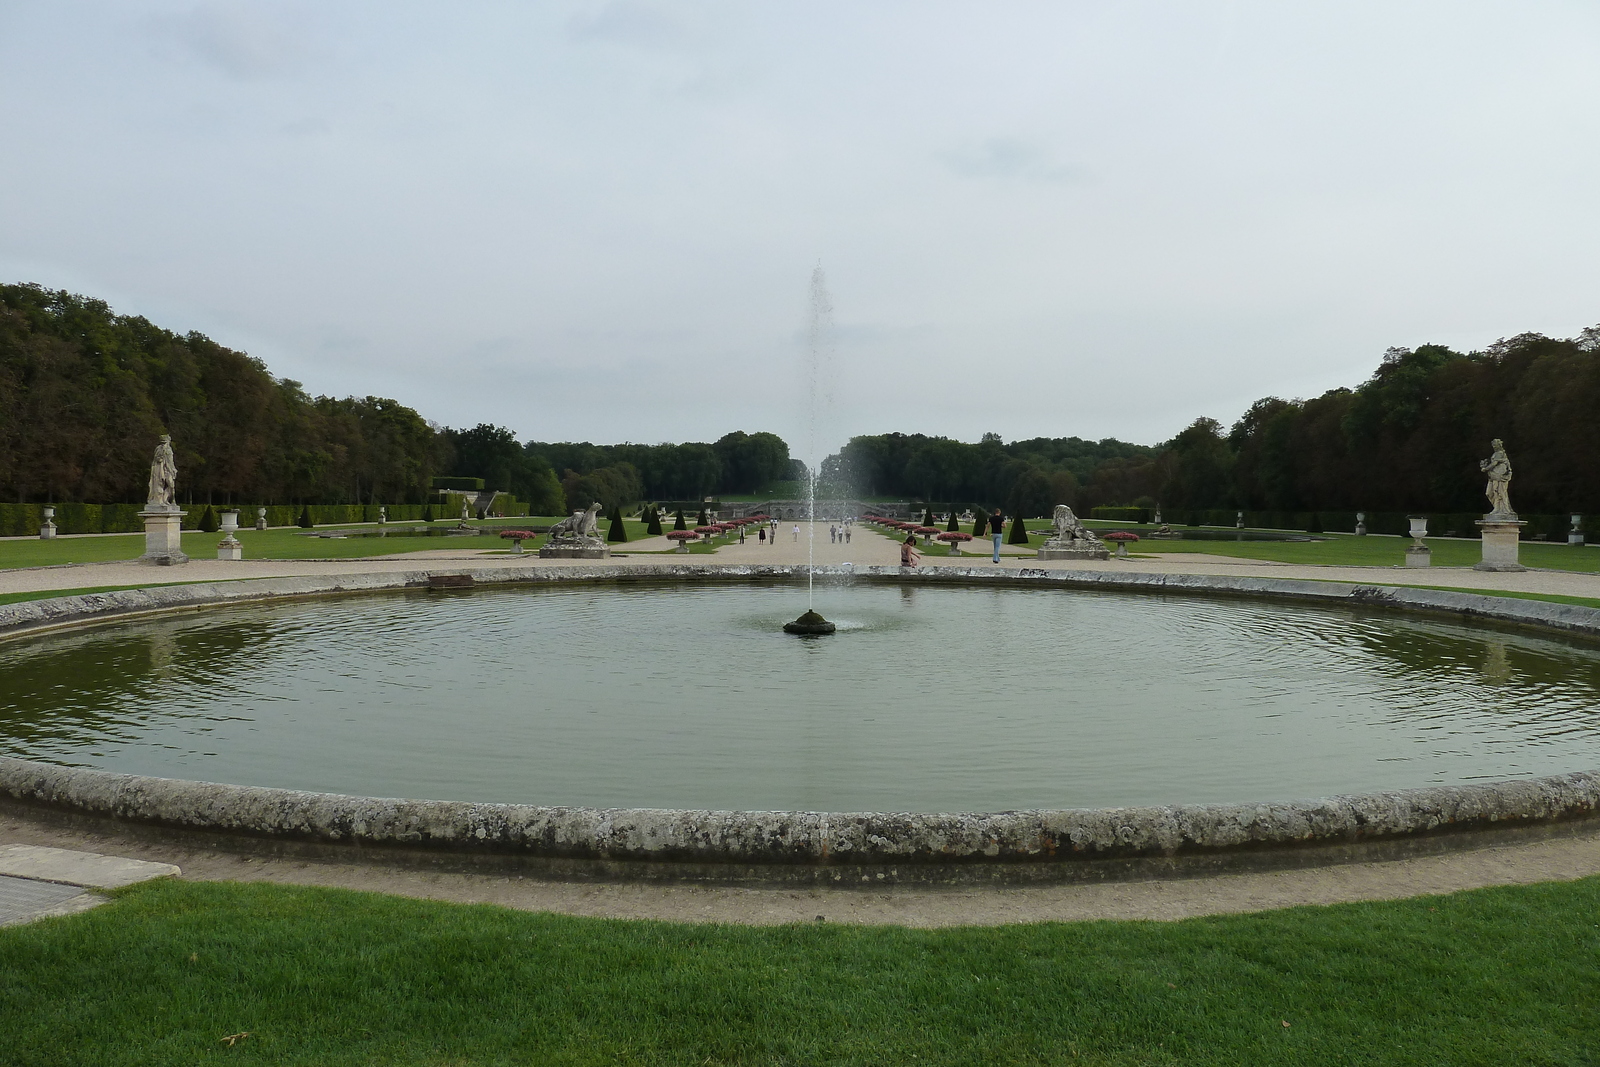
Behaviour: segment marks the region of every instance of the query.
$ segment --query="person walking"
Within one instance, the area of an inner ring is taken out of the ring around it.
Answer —
[[[993,548],[993,563],[1000,564],[1000,558],[1002,539],[1002,528],[1004,521],[1004,516],[998,511],[991,516],[990,520]]]
[[[758,539],[761,546],[765,547],[767,540],[765,524],[758,532]]]
[[[798,524],[794,524],[793,529],[793,540],[796,544],[798,541],[799,528]]]
[[[917,567],[920,556],[915,549],[916,540],[914,534],[908,534],[906,540],[901,546],[901,567]]]
[[[844,542],[848,545],[851,541],[851,536],[852,528],[847,525],[844,530],[843,533]]]

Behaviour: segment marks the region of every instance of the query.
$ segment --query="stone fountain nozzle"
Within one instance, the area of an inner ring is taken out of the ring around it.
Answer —
[[[783,628],[786,633],[801,635],[822,635],[833,634],[836,629],[835,625],[813,610],[809,610],[794,621],[784,624]]]

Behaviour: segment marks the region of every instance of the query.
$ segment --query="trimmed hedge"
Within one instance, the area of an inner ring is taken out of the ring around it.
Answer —
[[[1149,509],[1133,507],[1120,507],[1103,506],[1092,508],[1089,518],[1118,522],[1146,523],[1150,521],[1151,513]]]
[[[59,534],[99,533],[141,533],[145,529],[138,515],[144,504],[53,504],[56,510],[55,521]],[[0,504],[0,536],[34,536],[43,524],[42,504]],[[311,519],[317,526],[377,522],[379,505],[368,505],[308,505]],[[387,516],[390,523],[425,521],[425,514],[432,506],[419,504],[388,504]],[[296,526],[302,507],[292,505],[267,506],[268,527]],[[204,504],[184,505],[183,530],[199,529],[207,508]],[[527,516],[527,503],[500,497],[495,507],[509,516]],[[239,505],[239,526],[244,530],[254,529],[258,505]],[[228,508],[224,505],[211,505],[217,513]]]
[[[478,478],[441,476],[432,478],[431,485],[433,489],[455,490],[475,492],[482,491],[485,487],[485,479]]]
[[[1447,536],[1477,539],[1479,530],[1474,523],[1483,517],[1481,513],[1403,512],[1366,511],[1365,516],[1368,533],[1408,536],[1410,514],[1426,514],[1430,537]],[[1289,512],[1244,510],[1244,525],[1248,528],[1317,532],[1353,533],[1356,525],[1356,511]],[[1525,514],[1518,517],[1527,524],[1522,531],[1523,539],[1565,542],[1570,526],[1570,515]],[[1163,516],[1172,525],[1235,527],[1238,509],[1210,509],[1185,511],[1174,510]],[[1122,515],[1102,516],[1101,511],[1134,512],[1142,509],[1096,509],[1089,516],[1095,519],[1110,518],[1114,521],[1150,521],[1129,518]],[[1586,531],[1593,523],[1586,517],[1583,527]]]

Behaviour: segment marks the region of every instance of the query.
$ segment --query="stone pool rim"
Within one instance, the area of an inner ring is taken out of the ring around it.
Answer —
[[[1274,802],[959,813],[705,811],[548,806],[364,797],[131,775],[0,756],[0,802],[145,831],[219,836],[235,845],[373,852],[525,862],[564,876],[859,884],[1077,880],[1337,863],[1489,845],[1519,838],[1591,829],[1600,819],[1600,771]],[[231,581],[74,595],[0,606],[0,639],[165,613],[283,598],[427,588],[438,575],[470,575],[475,586],[594,583],[791,582],[805,578],[808,567],[670,565],[452,568]],[[968,585],[1251,597],[1445,614],[1600,637],[1600,609],[1432,589],[1293,579],[1039,569],[816,567],[821,579],[913,585]]]

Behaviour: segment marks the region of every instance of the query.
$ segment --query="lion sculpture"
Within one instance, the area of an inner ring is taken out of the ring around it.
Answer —
[[[1053,513],[1053,540],[1062,541],[1085,539],[1090,535],[1077,517],[1069,505],[1057,504]]]
[[[600,502],[595,502],[585,511],[576,511],[568,518],[554,525],[550,531],[550,538],[593,538],[597,536],[598,526],[598,514],[602,506]]]

